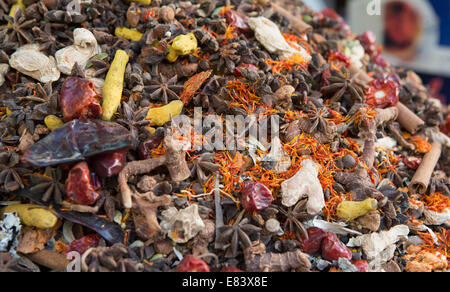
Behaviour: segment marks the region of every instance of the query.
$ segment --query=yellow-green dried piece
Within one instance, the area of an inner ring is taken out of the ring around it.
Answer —
[[[152,0],[131,0],[130,2],[140,3],[141,4],[146,5],[150,5]]]
[[[194,34],[190,33],[185,35],[180,35],[178,36],[173,40],[172,47],[177,53],[179,55],[188,55],[193,53],[197,50],[198,46],[198,43],[196,38]]]
[[[347,220],[353,220],[366,214],[371,211],[376,210],[378,205],[377,200],[373,199],[374,198],[370,198],[363,201],[358,202],[354,201],[344,201],[338,205],[337,210],[337,215],[341,218]]]
[[[64,122],[58,117],[54,115],[49,115],[45,117],[44,122],[48,129],[52,130],[52,131],[64,125]]]
[[[19,10],[19,7],[22,11],[22,13],[24,13],[26,8],[22,0],[18,0],[16,4],[12,5],[10,10],[9,15],[10,17],[14,17],[15,14],[18,8]]]
[[[122,50],[117,50],[113,61],[109,69],[105,79],[103,90],[102,118],[104,120],[110,120],[116,112],[120,104],[122,96],[125,69],[128,62],[129,58],[128,54]]]
[[[172,118],[179,115],[181,112],[183,108],[183,102],[179,100],[175,100],[164,106],[156,108],[153,108],[149,109],[146,119],[147,119],[151,121],[151,125],[162,126],[166,123]]]
[[[166,58],[168,61],[173,63],[174,62],[178,59],[179,54],[178,53],[178,52],[170,45],[167,46],[168,54],[166,57]]]
[[[124,27],[116,27],[115,31],[115,35],[118,37],[122,37],[128,40],[135,41],[140,41],[141,37],[142,39],[143,34],[135,29],[131,29]]]
[[[39,228],[40,229],[46,229],[54,227],[58,220],[57,216],[56,216],[49,210],[45,209],[41,206],[32,204],[19,204],[15,205],[11,205],[6,207],[2,210],[3,214],[8,213],[16,212],[20,219],[22,224]]]

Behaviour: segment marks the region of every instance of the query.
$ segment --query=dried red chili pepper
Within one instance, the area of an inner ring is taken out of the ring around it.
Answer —
[[[351,250],[346,247],[339,239],[336,234],[332,233],[328,233],[326,237],[323,239],[321,247],[322,251],[322,257],[327,260],[332,261],[337,260],[342,257],[346,258],[350,260],[352,259],[352,254]]]
[[[244,33],[248,33],[252,31],[250,27],[248,25],[248,16],[245,15],[237,11],[233,10],[227,10],[225,13],[226,20],[229,25],[231,25],[236,28],[239,32]]]
[[[408,156],[403,158],[403,161],[408,168],[415,170],[419,167],[423,159],[411,156]]]
[[[346,68],[347,67],[351,65],[351,61],[344,53],[340,52],[332,52],[329,57],[329,61],[331,62],[336,60],[341,62],[345,64]]]
[[[156,149],[162,142],[163,141],[163,137],[157,136],[153,136],[141,143],[138,149],[139,157],[143,160],[151,158],[151,156],[152,150]]]
[[[70,77],[65,80],[62,86],[60,93],[60,103],[65,122],[67,121],[83,117],[90,118],[97,118],[101,116],[102,112],[102,108],[97,98],[98,95],[95,91],[93,82],[87,79],[76,77]]]
[[[271,192],[264,184],[257,182],[252,182],[244,182],[241,191],[241,195],[240,200],[242,205],[246,210],[251,212],[258,211],[262,210],[270,206],[271,202],[273,201],[273,197]]]
[[[185,255],[182,260],[179,264],[177,270],[179,272],[210,272],[210,269],[208,265],[202,260],[192,255]]]
[[[357,268],[357,272],[368,272],[369,267],[367,261],[365,260],[354,260],[356,261],[351,261],[353,265]]]
[[[96,234],[92,234],[90,235],[84,236],[71,242],[71,243],[66,253],[67,254],[70,252],[75,251],[79,253],[79,254],[83,254],[87,249],[98,246],[100,241],[100,237]]]
[[[448,114],[446,118],[446,123],[442,125],[441,124],[440,130],[445,134],[449,136],[450,134],[450,114]]]
[[[94,169],[96,174],[97,174],[101,177],[111,177],[118,174],[121,171],[125,164],[127,151],[121,151],[117,152],[113,152],[101,154],[93,157],[91,164]]]
[[[232,266],[228,266],[230,267],[226,267],[222,268],[220,272],[228,273],[243,272],[245,272],[241,270],[236,267]]]
[[[396,106],[399,100],[399,86],[393,81],[384,78],[380,79],[376,79],[372,81],[368,85],[369,89],[366,95],[366,103],[372,107],[383,108],[394,106]]]
[[[91,183],[91,175],[88,166],[87,162],[80,162],[71,169],[69,173],[68,177],[66,181],[66,193],[70,200],[78,204],[86,205],[90,205],[94,203],[101,196],[95,191],[96,187]]]
[[[311,254],[317,253],[320,249],[321,248],[322,240],[327,236],[327,232],[324,230],[316,227],[312,227],[307,230],[308,234],[308,239],[303,240],[303,241],[301,245],[301,249],[305,252]]]

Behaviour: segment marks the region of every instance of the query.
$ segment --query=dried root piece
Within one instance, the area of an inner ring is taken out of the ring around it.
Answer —
[[[362,175],[355,173],[339,172],[334,175],[334,179],[339,183],[346,187],[348,191],[353,192],[353,199],[358,201],[363,200],[369,197],[370,198],[380,199],[384,197],[382,193],[374,186],[367,175]]]
[[[288,272],[293,270],[303,272],[309,271],[311,264],[308,255],[302,252],[298,249],[292,252],[280,253],[281,254],[273,253],[266,253],[266,246],[261,242],[259,241],[254,243],[251,247],[246,248],[244,251],[244,255],[247,272]]]
[[[129,162],[119,174],[118,181],[122,197],[122,202],[125,208],[130,209],[132,206],[132,192],[129,187],[127,181],[130,176],[143,174],[151,172],[154,169],[160,166],[165,165],[167,168],[173,181],[182,181],[188,178],[191,174],[185,159],[185,152],[182,148],[181,142],[171,137],[173,136],[167,136],[164,140],[164,145],[166,149],[166,154],[162,157],[138,161]]]
[[[403,137],[400,130],[399,124],[395,122],[390,122],[387,126],[390,132],[392,137],[404,148],[408,150],[414,151],[415,149],[415,145],[414,145],[411,143],[410,143],[405,139]]]
[[[135,193],[133,196],[133,206],[132,211],[136,232],[140,237],[145,239],[149,239],[156,235],[161,229],[157,219],[157,212],[159,207],[163,206],[167,206],[171,204],[172,201],[169,195],[157,196],[150,192],[145,194],[141,194]]]

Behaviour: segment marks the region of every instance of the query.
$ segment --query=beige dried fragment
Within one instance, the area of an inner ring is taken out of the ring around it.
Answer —
[[[435,225],[450,224],[450,208],[445,211],[440,213],[432,210],[427,209],[426,207],[423,214],[425,218],[424,223],[424,224],[429,225]]]
[[[248,24],[255,34],[256,39],[271,53],[277,54],[282,58],[288,58],[296,54],[301,54],[305,60],[309,62],[311,59],[311,57],[305,49],[299,46],[297,50],[291,47],[286,41],[280,31],[277,25],[270,20],[264,17],[260,16],[261,17],[253,17],[249,19]]]
[[[358,218],[357,221],[361,226],[361,227],[369,230],[373,232],[376,232],[379,228],[381,220],[381,216],[377,210],[374,210]]]
[[[280,139],[276,136],[272,138],[272,143],[270,153],[265,156],[262,161],[268,163],[273,163],[273,167],[272,168],[275,173],[279,174],[284,172],[288,170],[291,166],[291,160],[289,156],[284,150],[281,143]]]
[[[73,31],[74,40],[74,44],[61,49],[56,52],[55,55],[57,62],[58,69],[63,73],[68,75],[71,74],[74,64],[77,63],[83,68],[84,68],[89,59],[100,52],[100,48],[97,43],[97,41],[93,34],[89,30],[82,28],[78,28]]]
[[[292,252],[280,253],[266,253],[266,246],[260,241],[256,241],[252,246],[245,249],[244,252],[244,256],[247,272],[283,272],[296,271],[305,272],[309,271],[311,264],[309,260],[309,256],[298,249]]]
[[[205,226],[205,225],[198,213],[198,204],[194,204],[186,208],[179,210],[174,207],[171,207],[161,213],[163,218],[160,224],[162,233],[167,234],[174,242],[179,243],[185,243],[197,235]]]
[[[292,177],[281,184],[282,204],[287,207],[290,207],[296,204],[299,200],[307,195],[308,197],[307,208],[307,212],[312,215],[316,215],[322,210],[325,205],[323,190],[318,177],[318,166],[312,159],[306,159],[301,164],[301,169]]]
[[[49,83],[47,82],[57,81],[60,77],[60,72],[57,68],[55,58],[52,56],[47,56],[40,51],[40,46],[37,44],[27,44],[17,49],[11,56],[9,62],[10,66],[18,71],[23,74],[31,77],[43,83]]]
[[[9,65],[7,64],[0,64],[0,86],[2,86],[4,84],[5,80],[5,76],[9,69]]]
[[[353,247],[357,247],[361,246],[365,255],[366,254],[369,265],[369,269],[373,271],[378,270],[382,267],[380,266],[393,258],[396,247],[395,243],[399,241],[406,238],[409,233],[409,228],[405,225],[398,225],[393,227],[388,231],[374,232],[374,233],[362,235],[355,238],[351,238],[346,246]]]

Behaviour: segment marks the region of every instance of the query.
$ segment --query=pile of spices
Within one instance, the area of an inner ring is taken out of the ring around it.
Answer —
[[[415,72],[391,66],[382,56],[373,33],[353,34],[343,19],[329,8],[315,13],[300,1],[172,0],[102,0],[82,1],[74,9],[72,1],[8,1],[0,4],[0,271],[67,271],[69,254],[79,253],[83,271],[288,272],[292,271],[353,272],[382,271],[443,271],[448,270],[450,210],[450,110],[433,98]]]

